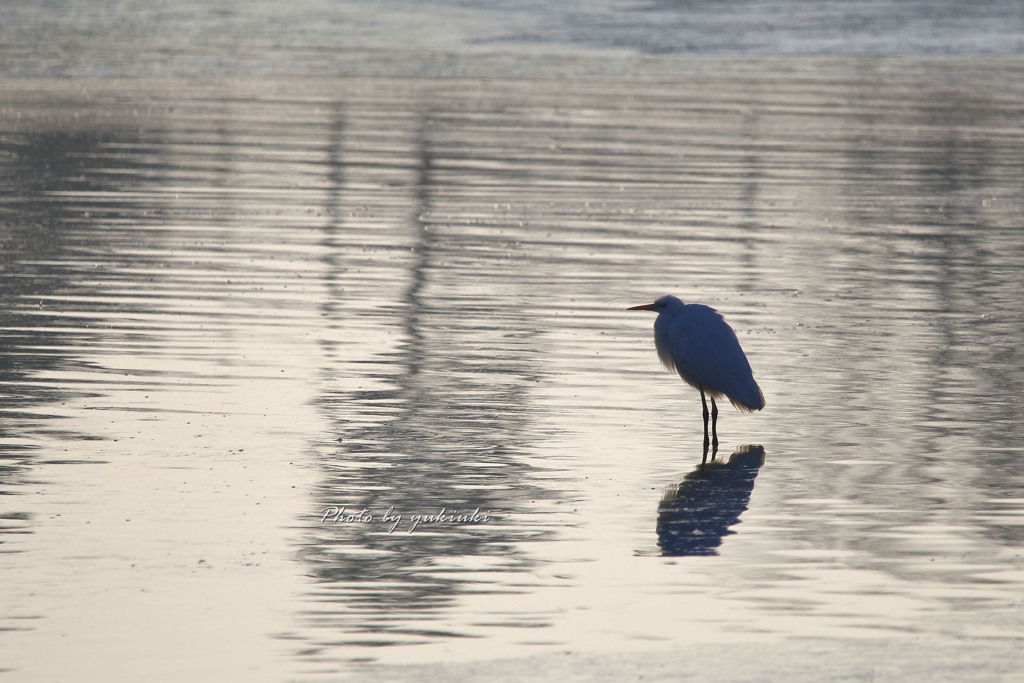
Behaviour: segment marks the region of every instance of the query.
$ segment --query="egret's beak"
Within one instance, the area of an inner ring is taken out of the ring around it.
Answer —
[[[631,307],[625,310],[653,310],[655,306],[654,302],[650,304],[642,305]]]

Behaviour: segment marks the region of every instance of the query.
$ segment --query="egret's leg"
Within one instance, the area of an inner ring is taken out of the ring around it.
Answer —
[[[705,451],[709,442],[708,424],[709,420],[709,413],[705,396],[703,389],[700,389],[703,409],[704,433],[704,437]]]
[[[711,399],[712,408],[711,412],[712,422],[712,443],[716,451],[718,446],[717,427],[717,422],[718,410],[713,396]]]

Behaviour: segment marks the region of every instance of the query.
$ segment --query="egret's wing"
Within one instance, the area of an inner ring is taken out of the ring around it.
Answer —
[[[684,312],[673,319],[666,335],[674,368],[687,383],[714,396],[725,395],[736,408],[743,410],[760,410],[764,405],[763,395],[753,378],[749,364],[734,332],[717,311],[706,306],[693,305],[685,307]]]

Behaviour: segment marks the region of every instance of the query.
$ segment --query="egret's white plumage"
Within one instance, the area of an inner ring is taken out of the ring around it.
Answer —
[[[760,411],[765,405],[764,397],[753,376],[750,366],[734,332],[715,309],[699,304],[685,304],[677,297],[669,295],[660,298],[651,304],[632,307],[627,310],[649,310],[659,313],[654,324],[656,350],[662,362],[669,370],[677,372],[686,383],[700,391],[704,404],[705,438],[706,442],[708,415],[704,394],[712,398],[712,433],[717,446],[716,422],[718,413],[715,398],[726,398],[740,411]]]

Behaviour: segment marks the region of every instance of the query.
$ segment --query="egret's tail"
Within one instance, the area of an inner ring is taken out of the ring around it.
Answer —
[[[760,411],[765,407],[766,403],[762,392],[757,384],[754,383],[739,395],[727,395],[727,397],[735,408],[741,411],[748,412]]]

